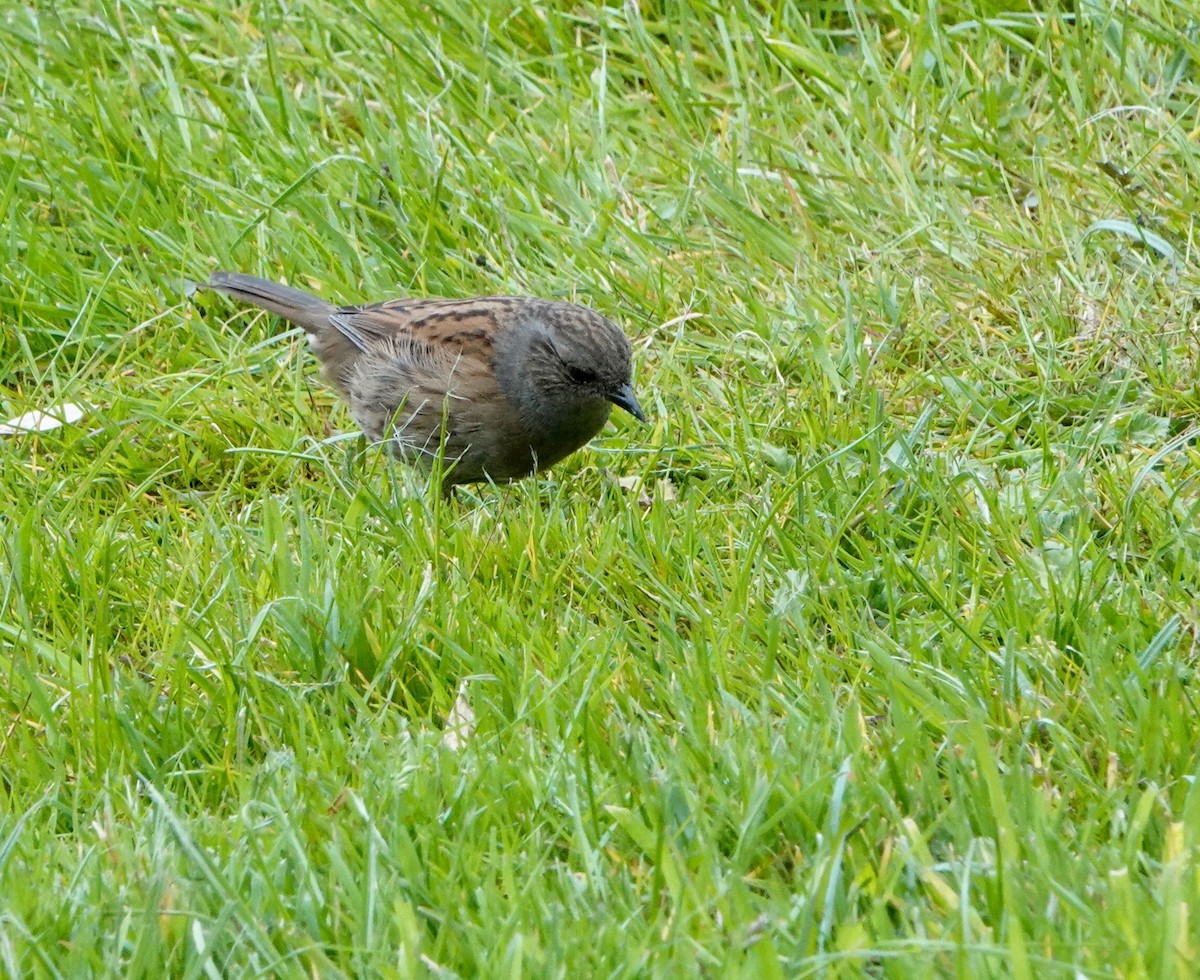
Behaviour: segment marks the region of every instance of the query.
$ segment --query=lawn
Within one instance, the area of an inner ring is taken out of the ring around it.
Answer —
[[[609,5],[218,0],[162,6],[141,0],[0,2],[0,422],[0,495],[0,975],[163,977],[1190,976],[1200,943],[1200,298],[1200,19],[1184,0],[1018,4],[615,2]],[[635,387],[650,423],[618,415],[592,444],[534,481],[467,488],[451,502],[356,434],[295,330],[185,286],[218,267],[267,276],[339,301],[513,293],[583,302],[622,324],[634,343]]]

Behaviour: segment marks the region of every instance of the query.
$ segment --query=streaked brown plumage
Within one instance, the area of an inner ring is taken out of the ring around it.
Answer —
[[[600,314],[577,305],[525,297],[493,296],[471,299],[396,299],[368,305],[339,307],[299,290],[239,273],[215,272],[205,287],[270,311],[305,329],[322,367],[322,376],[345,399],[357,424],[373,442],[388,439],[397,456],[429,467],[444,444],[444,493],[457,484],[486,480],[509,482],[547,468],[582,446],[603,427],[613,404],[646,421],[630,385],[630,343],[618,327]]]

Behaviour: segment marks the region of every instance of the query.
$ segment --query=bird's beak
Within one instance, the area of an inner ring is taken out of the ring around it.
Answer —
[[[627,383],[618,389],[609,393],[606,398],[615,405],[631,414],[641,422],[646,422],[647,418],[640,406],[633,392],[631,385]]]

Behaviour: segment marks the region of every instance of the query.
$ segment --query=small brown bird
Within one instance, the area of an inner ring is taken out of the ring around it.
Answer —
[[[304,329],[322,366],[322,376],[345,400],[355,421],[372,442],[388,439],[395,455],[429,468],[440,452],[444,454],[443,493],[449,494],[455,485],[484,480],[511,482],[551,466],[582,446],[604,426],[613,404],[646,422],[631,386],[631,347],[617,325],[596,312],[573,304],[524,297],[494,296],[461,300],[401,298],[363,306],[336,306],[297,289],[238,273],[215,272],[204,287],[265,309]]]

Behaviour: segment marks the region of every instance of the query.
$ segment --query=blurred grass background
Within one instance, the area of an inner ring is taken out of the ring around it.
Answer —
[[[1200,19],[1190,3],[825,3],[421,4],[314,0],[176,5],[68,2],[0,5],[0,419],[77,404],[85,417],[53,431],[0,436],[0,972],[15,976],[805,976],[1189,976],[1200,936],[1195,675],[1200,582],[1197,249]],[[583,302],[620,321],[634,339],[637,389],[652,425],[623,421],[540,480],[475,489],[443,507],[401,468],[359,445],[299,339],[271,319],[183,291],[216,266],[282,279],[337,301],[514,291]]]

